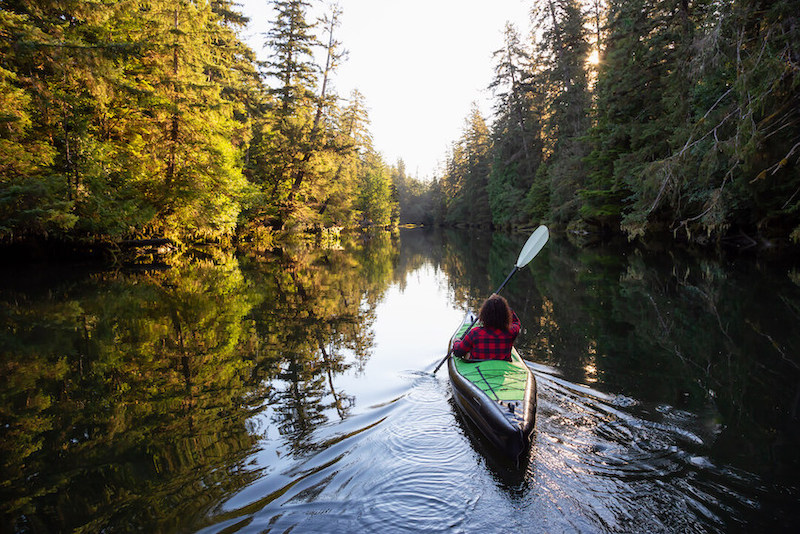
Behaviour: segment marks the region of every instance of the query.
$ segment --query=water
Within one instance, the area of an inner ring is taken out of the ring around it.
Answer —
[[[278,253],[248,252],[236,256],[201,249],[166,266],[119,270],[8,268],[3,276],[0,351],[0,432],[2,531],[319,532],[680,532],[787,531],[800,520],[800,358],[800,268],[775,258],[737,257],[714,258],[677,251],[610,247],[579,249],[556,237],[503,291],[525,325],[517,344],[539,381],[537,424],[530,455],[519,467],[505,462],[455,409],[445,370],[432,374],[465,310],[476,307],[506,277],[526,237],[408,230],[349,241],[290,245]]]

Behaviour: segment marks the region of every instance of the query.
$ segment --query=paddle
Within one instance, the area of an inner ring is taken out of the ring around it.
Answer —
[[[498,295],[515,273],[527,265],[541,250],[549,239],[549,232],[546,226],[540,225],[532,234],[528,239],[522,249],[515,265],[505,280],[494,293]],[[436,367],[433,372],[435,374],[442,365],[448,360],[452,353],[452,346],[445,357]],[[472,328],[477,320],[477,316],[472,322],[467,330],[467,332]]]

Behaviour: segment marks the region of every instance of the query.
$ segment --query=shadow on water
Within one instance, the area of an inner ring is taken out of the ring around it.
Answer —
[[[497,486],[512,496],[521,497],[530,487],[531,474],[528,470],[532,460],[533,447],[523,454],[518,463],[506,456],[482,434],[480,429],[467,417],[461,412],[451,396],[448,401],[459,429],[466,437],[470,445],[485,464],[486,469],[496,481]]]
[[[605,246],[582,250],[557,237],[503,290],[525,326],[517,344],[539,382],[537,422],[530,456],[521,468],[506,464],[454,406],[446,378],[428,372],[442,356],[442,348],[465,309],[474,309],[504,279],[526,237],[417,229],[321,244],[301,243],[270,254],[255,252],[175,260],[170,269],[148,272],[7,273],[0,285],[0,531],[23,532],[151,530],[165,532],[346,532],[664,532],[789,531],[800,519],[800,268],[772,259],[732,257],[720,260],[688,251]]]

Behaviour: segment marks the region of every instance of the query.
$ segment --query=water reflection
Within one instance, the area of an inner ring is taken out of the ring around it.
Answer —
[[[285,531],[533,531],[706,531],[786,529],[798,519],[800,364],[800,289],[796,267],[771,260],[732,257],[722,262],[676,250],[651,250],[612,246],[579,249],[556,237],[503,291],[526,327],[518,343],[540,381],[537,432],[526,467],[506,466],[470,425],[456,416],[445,375],[430,374],[465,309],[474,308],[504,279],[526,237],[412,229],[399,234],[381,233],[330,243],[299,242],[271,252],[245,251],[236,256],[205,250],[173,261],[169,268],[115,272],[7,272],[0,290],[0,447],[2,530],[23,532],[125,530],[236,532]]]
[[[309,439],[315,429],[332,419],[345,419],[356,399],[335,386],[335,375],[364,364],[373,343],[369,326],[376,302],[387,285],[395,252],[390,235],[382,235],[330,250],[303,243],[274,255],[245,255],[240,259],[214,251],[175,259],[169,269],[104,272],[64,279],[11,272],[2,289],[0,407],[3,530],[42,531],[107,528],[152,524],[167,528],[199,514],[234,488],[246,486],[260,475],[245,464],[267,429],[255,425],[251,415],[269,406],[271,426],[297,455],[325,445]]]
[[[532,320],[542,325],[535,338],[528,338],[530,353],[547,356],[536,360],[558,368],[569,381],[586,384],[601,383],[604,390],[627,395],[644,404],[667,404],[699,414],[716,413],[705,418],[704,442],[715,446],[728,462],[735,462],[750,470],[761,472],[779,456],[782,464],[796,464],[797,456],[779,443],[789,435],[796,438],[799,377],[797,358],[800,341],[796,327],[798,316],[794,303],[800,302],[798,287],[789,280],[785,266],[735,257],[726,265],[675,251],[658,253],[614,249],[579,251],[556,241],[548,257],[550,265],[536,264],[531,272],[542,294],[552,297],[552,303],[545,300]],[[747,436],[748,449],[742,448],[742,435]]]
[[[180,517],[224,493],[231,484],[245,484],[251,475],[237,469],[237,460],[255,441],[244,429],[245,413],[237,408],[243,393],[242,380],[250,365],[240,354],[248,339],[248,322],[243,320],[253,302],[235,260],[229,257],[220,263],[193,261],[171,270],[127,277],[111,273],[97,273],[83,280],[37,287],[35,291],[3,290],[1,352],[4,356],[0,405],[3,432],[2,447],[3,513],[16,530],[56,531],[116,524],[120,517],[146,522],[156,518]]]

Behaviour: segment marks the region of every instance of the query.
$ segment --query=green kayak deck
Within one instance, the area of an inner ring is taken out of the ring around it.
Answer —
[[[455,366],[459,374],[474,384],[492,399],[502,401],[520,401],[524,399],[529,372],[514,348],[512,352],[512,361],[490,360],[475,362],[469,362],[459,358],[455,358]]]

